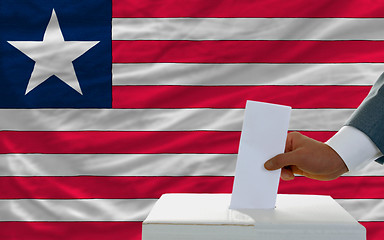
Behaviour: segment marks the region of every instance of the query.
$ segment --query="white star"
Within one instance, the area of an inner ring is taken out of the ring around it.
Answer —
[[[53,9],[51,17],[47,27],[42,41],[9,41],[7,42],[22,52],[36,62],[33,70],[26,90],[25,95],[52,76],[54,75],[82,95],[82,93],[74,68],[72,62],[98,43],[100,41],[65,41],[61,31],[55,11]]]

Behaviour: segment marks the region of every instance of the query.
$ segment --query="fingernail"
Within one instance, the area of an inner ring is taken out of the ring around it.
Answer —
[[[273,168],[273,163],[271,161],[267,161],[264,165],[264,167],[268,170]]]

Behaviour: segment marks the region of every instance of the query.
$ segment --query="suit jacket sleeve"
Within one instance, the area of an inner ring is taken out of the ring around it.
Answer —
[[[353,126],[366,134],[375,144],[379,148],[382,153],[384,153],[384,72],[376,82],[373,86],[371,90],[360,106],[355,111],[345,125]],[[384,157],[377,159],[376,161],[382,164],[384,163]]]

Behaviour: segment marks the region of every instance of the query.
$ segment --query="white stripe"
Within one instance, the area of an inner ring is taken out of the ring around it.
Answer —
[[[79,221],[143,221],[146,217],[156,201],[156,199],[90,199],[68,200],[52,200],[30,199],[20,199],[16,200],[0,200],[0,221]],[[335,200],[354,217],[357,221],[384,221],[384,200],[380,199],[355,199],[341,200]]]
[[[234,176],[237,154],[0,154],[0,176]],[[344,176],[380,176],[384,177],[384,167],[376,162],[372,162],[358,172],[351,174],[347,174]]]
[[[152,199],[90,199],[68,200],[52,200],[30,199],[20,199],[16,200],[0,200],[0,221],[84,221],[143,221],[154,204],[156,200]]]
[[[131,154],[133,155],[125,154],[60,154],[2,154],[0,157],[0,176],[79,176],[83,175],[94,176],[233,176],[237,155],[233,154]]]
[[[384,19],[378,18],[371,19],[367,18],[114,18],[112,21],[112,40],[384,40]]]
[[[299,130],[312,131],[338,131],[344,124],[354,111],[354,109],[294,109],[291,113],[290,123],[289,126],[289,130],[294,130],[301,131]]]
[[[343,176],[384,176],[384,166],[374,161],[371,162],[367,164],[357,171],[344,174]]]
[[[366,64],[362,63],[358,64],[193,64],[171,63],[142,63],[138,64],[113,64],[112,68],[113,76],[113,85],[189,85],[212,86],[247,85],[372,85],[384,70],[384,64]]]
[[[63,109],[0,109],[0,130],[30,131],[193,131],[197,130],[220,131],[241,131],[244,109]],[[317,131],[337,131],[352,113],[354,109],[293,109],[289,128],[290,130]]]
[[[347,199],[343,200],[338,198],[337,202],[345,209],[356,219],[359,221],[384,221],[384,200],[382,199]]]

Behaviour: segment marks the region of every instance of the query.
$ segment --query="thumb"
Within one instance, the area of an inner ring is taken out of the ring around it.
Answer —
[[[296,165],[297,159],[297,155],[296,157],[295,151],[290,151],[292,152],[289,152],[277,155],[274,157],[268,160],[264,165],[265,169],[270,170],[275,170],[288,166],[292,165]]]

